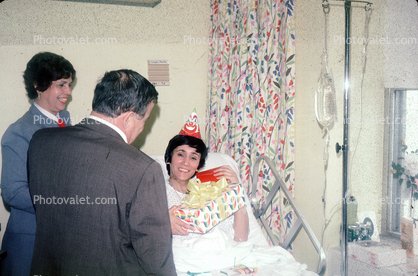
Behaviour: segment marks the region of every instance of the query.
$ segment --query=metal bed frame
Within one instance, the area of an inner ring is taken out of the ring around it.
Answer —
[[[253,179],[250,200],[254,210],[254,216],[260,221],[272,243],[282,247],[287,250],[298,234],[302,227],[307,234],[316,250],[319,256],[319,258],[317,274],[322,275],[325,273],[326,263],[326,257],[323,249],[308,223],[297,206],[295,201],[289,193],[285,184],[275,168],[275,166],[270,159],[265,156],[260,156],[256,161],[253,167]],[[274,236],[267,222],[263,216],[265,214],[268,207],[271,203],[279,189],[283,192],[293,209],[297,217],[297,219],[281,245]],[[271,170],[276,180],[269,193],[263,205],[259,209],[256,197],[257,184],[260,162],[264,161]]]

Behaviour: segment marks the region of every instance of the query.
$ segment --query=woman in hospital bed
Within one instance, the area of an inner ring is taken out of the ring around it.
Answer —
[[[164,160],[169,177],[166,183],[167,198],[170,216],[173,238],[173,249],[174,259],[178,275],[238,275],[237,270],[243,266],[253,271],[258,271],[257,275],[306,275],[306,266],[296,262],[289,252],[280,247],[270,247],[253,215],[249,204],[239,210],[204,234],[190,233],[193,227],[172,214],[180,207],[182,198],[188,194],[187,185],[189,181],[199,169],[205,166],[206,159],[208,154],[206,145],[201,139],[196,114],[192,113],[180,133],[171,139],[168,145],[164,156]],[[223,165],[216,170],[214,175],[218,178],[225,177],[228,183],[240,183],[239,178],[234,170],[229,165]]]
[[[203,141],[199,138],[187,135],[177,135],[170,140],[165,154],[165,158],[167,166],[167,170],[170,177],[168,183],[166,183],[167,197],[172,228],[172,234],[177,235],[188,235],[187,239],[193,236],[188,230],[193,230],[193,227],[188,225],[187,223],[173,215],[173,212],[181,206],[181,200],[188,194],[187,186],[189,181],[195,174],[198,170],[204,166],[207,153],[207,149]],[[229,237],[238,242],[247,240],[248,236],[248,216],[245,208],[242,208],[218,225]],[[218,178],[225,177],[228,183],[238,183],[238,177],[231,167],[227,166],[222,166],[214,172]],[[194,235],[200,236],[199,233]]]

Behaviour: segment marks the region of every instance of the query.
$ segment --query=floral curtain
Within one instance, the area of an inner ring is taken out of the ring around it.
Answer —
[[[210,151],[225,153],[235,159],[239,165],[243,183],[248,189],[254,177],[258,177],[260,186],[256,195],[261,204],[274,183],[273,173],[261,165],[259,175],[252,176],[253,164],[261,154],[270,158],[292,194],[294,181],[294,130],[295,66],[295,46],[294,1],[272,0],[241,0],[232,1],[212,0],[211,5],[212,10],[209,55],[208,90],[206,137]],[[280,191],[276,196],[269,210],[269,223],[280,243],[293,223],[293,211],[284,196]]]

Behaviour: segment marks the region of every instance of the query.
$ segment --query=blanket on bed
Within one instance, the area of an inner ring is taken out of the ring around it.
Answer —
[[[179,276],[186,275],[207,276],[224,275],[242,275],[238,272],[234,272],[233,268],[239,265],[258,269],[255,275],[272,276],[276,275],[285,276],[312,276],[317,274],[307,270],[307,265],[296,262],[291,253],[279,246],[270,246],[261,230],[261,228],[252,213],[251,207],[247,204],[246,208],[249,215],[249,234],[247,242],[237,242],[216,226],[210,231],[205,234],[196,234],[187,239],[183,237],[174,235],[173,238],[173,250],[175,265]],[[249,202],[248,198],[245,199]]]
[[[258,272],[255,274],[268,276],[277,275],[301,276],[316,275],[315,273],[308,271],[306,265],[298,263],[289,252],[279,246],[259,246],[250,241],[242,242],[235,242],[222,231],[215,227],[212,231],[198,237],[192,239],[184,240],[173,237],[173,249],[175,265],[179,275],[241,275],[231,269],[241,264],[251,268],[257,268]]]

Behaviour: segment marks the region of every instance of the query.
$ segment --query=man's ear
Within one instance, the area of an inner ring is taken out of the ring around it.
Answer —
[[[132,119],[130,117],[130,113],[132,112],[124,112],[117,117],[115,121],[115,125],[120,129],[126,134],[127,134],[127,132],[131,127],[132,123]]]
[[[125,128],[129,126],[135,122],[135,115],[136,115],[133,111],[129,111],[127,112],[126,112],[122,114],[121,114],[123,121],[123,125],[124,123]]]

